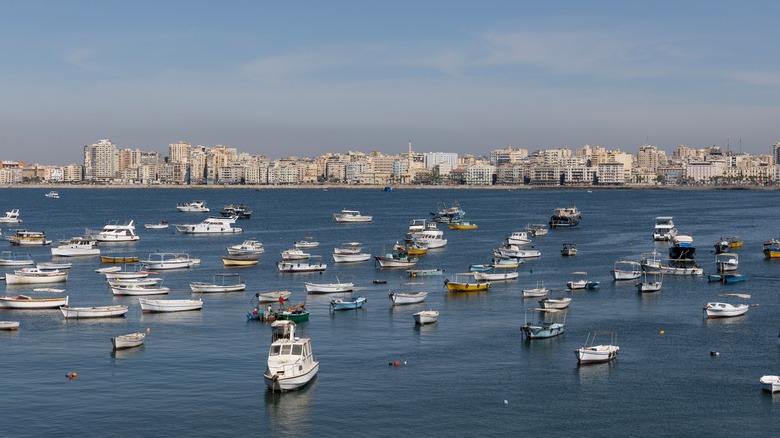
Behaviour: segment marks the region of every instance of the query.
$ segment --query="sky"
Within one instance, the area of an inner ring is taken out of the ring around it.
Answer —
[[[46,1],[4,2],[0,19],[0,159],[59,165],[82,162],[83,146],[108,137],[120,147],[167,153],[167,144],[183,140],[194,145],[235,147],[240,151],[277,158],[352,151],[400,153],[411,141],[415,150],[485,155],[504,146],[534,150],[588,145],[633,152],[646,143],[671,153],[679,144],[699,148],[715,145],[746,153],[767,154],[780,137],[780,58],[777,54],[777,24],[780,2],[750,1],[554,1],[293,1]]]

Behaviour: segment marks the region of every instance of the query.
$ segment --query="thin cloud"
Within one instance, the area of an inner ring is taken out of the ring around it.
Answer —
[[[744,71],[742,72],[738,72],[727,75],[729,78],[756,86],[766,86],[775,87],[780,86],[780,72],[758,71]]]

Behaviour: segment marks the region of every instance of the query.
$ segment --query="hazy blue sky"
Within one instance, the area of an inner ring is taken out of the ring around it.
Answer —
[[[82,147],[107,136],[120,146],[167,152],[167,144],[181,140],[208,146],[221,144],[274,158],[356,150],[398,153],[412,140],[415,150],[486,154],[492,149],[508,145],[531,150],[587,144],[633,152],[646,142],[670,151],[680,144],[699,148],[715,144],[754,153],[768,153],[780,136],[780,59],[777,48],[780,2],[720,1],[356,1],[27,1],[4,2],[0,21],[0,159],[57,164],[81,162]]]

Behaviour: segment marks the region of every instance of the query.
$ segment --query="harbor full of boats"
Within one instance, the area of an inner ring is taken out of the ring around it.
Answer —
[[[56,209],[44,215],[25,202],[58,209],[77,198],[65,187],[56,205],[41,194],[0,207],[19,210],[22,224],[3,224],[3,237],[14,235],[14,228],[44,231],[51,245],[4,246],[22,266],[0,266],[3,277],[44,262],[71,263],[65,281],[29,284],[0,283],[0,296],[61,300],[37,310],[0,308],[0,321],[19,323],[13,330],[0,332],[0,345],[9,352],[6,371],[24,375],[9,388],[14,392],[45,375],[58,377],[73,386],[102,379],[102,385],[126,392],[114,408],[127,409],[152,397],[126,380],[127,373],[148,379],[141,387],[160,387],[168,405],[194,399],[193,389],[204,390],[219,404],[245,402],[254,409],[238,407],[235,414],[247,414],[266,403],[271,410],[259,422],[293,434],[288,419],[277,422],[281,411],[292,404],[312,424],[324,419],[312,406],[343,400],[346,374],[361,373],[394,414],[412,398],[405,385],[436,394],[421,400],[439,410],[457,409],[456,401],[477,395],[476,404],[499,410],[519,408],[531,390],[541,401],[560,407],[588,399],[594,408],[619,415],[612,403],[590,397],[596,386],[605,398],[661,405],[674,396],[695,406],[695,413],[728,399],[737,401],[741,410],[762,406],[760,377],[777,375],[778,298],[772,288],[777,262],[764,254],[764,243],[780,237],[780,231],[695,214],[677,193],[663,193],[673,200],[658,204],[658,193],[640,193],[641,203],[621,192],[415,191],[262,191],[258,192],[161,190],[118,192],[137,201],[112,200],[99,212],[89,211],[78,217]],[[237,222],[242,232],[193,234],[178,231],[173,224],[199,224],[226,205],[251,205],[252,217]],[[54,248],[95,238],[107,224],[123,226],[132,219],[137,240],[96,242],[99,255],[54,255]],[[475,230],[452,230],[449,218],[414,243],[409,227],[413,221],[446,211],[456,202],[436,202],[456,198],[464,219],[480,225]],[[118,284],[119,272],[135,273],[132,263],[102,263],[102,257],[136,257],[153,284]],[[657,217],[669,217],[689,242],[653,239]],[[378,259],[432,241],[424,254],[405,255],[417,263],[384,268]],[[724,387],[722,392],[707,391],[692,382],[703,367],[714,368]],[[283,362],[269,362],[275,341],[288,357],[300,346],[301,379]],[[555,209],[575,207],[581,214],[578,226],[548,226]],[[306,314],[279,312],[279,299],[260,302],[258,294],[289,290],[284,310],[303,303]],[[286,323],[276,338],[270,321],[248,319],[254,310],[263,315],[269,306]],[[176,204],[187,199],[205,199],[212,212],[178,212]],[[223,262],[230,248],[259,262],[245,267],[227,267]],[[338,223],[333,217],[346,209],[373,217],[370,222]],[[716,257],[713,245],[738,234],[743,245]],[[204,432],[238,433],[242,428],[217,418]],[[367,395],[351,389],[345,409],[371,402]],[[654,379],[653,387],[629,392],[636,374]],[[495,381],[472,381],[485,370],[508,370]],[[297,248],[310,258],[283,261],[282,252]],[[171,221],[169,229],[148,229],[136,224],[157,223],[164,217]],[[75,433],[89,433],[75,421],[88,418],[77,412],[74,421],[65,420]],[[636,285],[657,279],[663,284],[655,291],[643,291]],[[496,430],[511,434],[520,424],[513,418]],[[339,261],[334,255],[349,255],[352,249],[363,256],[354,261]],[[117,265],[116,279],[94,271]],[[561,256],[562,244],[577,248],[576,256]],[[699,268],[700,274],[661,269],[666,267]],[[184,409],[173,406],[170,417],[186,419]],[[101,190],[77,192],[81,196],[101,196]],[[365,426],[389,432],[370,418]],[[66,403],[66,397],[55,392],[52,402]],[[295,271],[299,264],[324,270]],[[725,280],[734,274],[745,275],[741,281]],[[481,406],[477,410],[488,417],[496,415]],[[574,413],[575,420],[588,421],[583,413]],[[467,351],[481,345],[477,358]],[[74,372],[80,376],[70,381],[63,375]],[[603,331],[617,334],[589,339]],[[167,270],[166,262],[183,264]],[[34,409],[41,404],[25,397]],[[566,287],[584,281],[584,288]],[[278,394],[295,388],[299,393]]]

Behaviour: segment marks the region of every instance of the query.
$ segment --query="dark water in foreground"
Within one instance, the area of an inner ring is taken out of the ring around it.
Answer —
[[[394,436],[402,433],[429,436],[521,435],[692,436],[770,435],[780,431],[780,397],[761,392],[758,380],[763,374],[780,374],[780,293],[780,262],[763,260],[761,242],[779,236],[776,192],[562,191],[311,190],[60,190],[61,200],[46,199],[44,189],[8,189],[0,191],[0,211],[20,208],[26,229],[43,230],[55,240],[100,227],[108,220],[135,219],[142,240],[133,244],[101,246],[103,253],[146,255],[157,250],[187,252],[202,259],[200,267],[162,273],[173,299],[190,297],[188,282],[210,280],[213,274],[225,272],[220,260],[226,246],[253,237],[265,243],[266,251],[259,266],[239,269],[249,287],[246,292],[203,295],[204,311],[173,314],[142,314],[136,298],[115,298],[95,271],[99,258],[76,258],[66,287],[72,306],[127,304],[132,308],[125,318],[66,322],[59,311],[0,311],[0,320],[21,320],[19,332],[0,332],[2,405],[1,436],[159,436],[163,435],[234,436],[241,434]],[[495,284],[490,293],[448,295],[438,277],[426,279],[427,301],[420,305],[391,308],[386,289],[402,290],[403,270],[377,270],[372,262],[334,265],[329,254],[340,242],[359,240],[376,256],[402,238],[410,219],[428,217],[438,202],[459,202],[478,231],[444,231],[449,245],[424,257],[418,268],[444,268],[448,273],[465,272],[470,263],[486,263],[505,235],[530,223],[546,222],[555,207],[575,205],[583,211],[584,221],[579,229],[552,231],[534,242],[542,257],[521,266],[520,280]],[[680,232],[694,236],[700,264],[711,274],[715,267],[712,245],[723,235],[741,235],[740,266],[749,281],[731,286],[707,282],[706,278],[666,278],[661,293],[637,295],[632,281],[614,284],[609,271],[618,259],[635,259],[654,248],[651,236],[655,216],[672,215]],[[302,391],[281,394],[268,392],[262,380],[271,327],[245,318],[255,291],[293,290],[292,302],[306,301],[311,320],[298,326],[302,336],[310,336],[321,368],[318,378]],[[550,288],[563,288],[574,271],[585,271],[602,285],[598,291],[574,292],[566,334],[556,338],[528,343],[520,338],[525,309],[537,306],[536,300],[524,300],[520,291],[542,281]],[[243,202],[254,208],[253,219],[239,222],[243,235],[200,237],[143,229],[143,224],[167,219],[172,223],[197,223],[205,214],[175,212],[175,203],[204,198],[215,211],[225,204]],[[278,274],[274,265],[280,251],[306,236],[314,236],[329,267],[325,274]],[[364,310],[329,313],[329,301],[338,295],[306,296],[303,282],[353,280],[369,300]],[[581,346],[590,330],[616,330],[622,354],[614,363],[578,367],[573,350]],[[702,308],[708,301],[729,300],[720,293],[749,293],[753,305],[746,317],[721,320],[703,319]],[[145,347],[111,354],[111,336],[150,328]],[[375,215],[372,224],[337,225],[330,216],[344,207]],[[415,327],[411,314],[429,308],[442,312],[437,325]],[[561,242],[577,242],[579,256],[560,257]],[[49,248],[9,249],[31,253],[39,261],[50,260]],[[6,296],[31,292],[32,288],[1,285]],[[373,285],[372,279],[387,279],[388,285]],[[72,381],[64,375],[78,372]]]

